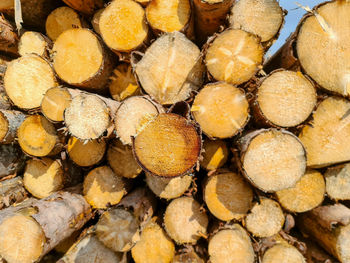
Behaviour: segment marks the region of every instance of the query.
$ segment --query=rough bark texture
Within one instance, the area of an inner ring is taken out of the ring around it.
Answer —
[[[24,166],[25,162],[25,158],[19,147],[16,145],[8,144],[10,145],[0,145],[0,178],[1,178],[18,173]]]
[[[18,52],[18,36],[13,25],[8,21],[7,21],[3,15],[0,15],[0,52],[4,52],[6,54],[16,57],[19,55]]]
[[[98,9],[102,8],[104,4],[103,0],[63,0],[67,5],[76,10],[86,15],[90,16]]]
[[[21,177],[18,176],[13,178],[5,180],[0,182],[0,210],[2,209],[21,202],[27,198],[28,194],[25,189],[23,185],[23,181]]]

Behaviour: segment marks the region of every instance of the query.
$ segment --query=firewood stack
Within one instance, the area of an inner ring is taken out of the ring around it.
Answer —
[[[11,263],[51,262],[164,263],[179,262],[210,263],[292,263],[350,262],[350,100],[350,2],[345,0],[330,1],[309,9],[283,47],[268,60],[263,57],[279,35],[286,13],[276,0],[116,0],[110,1],[96,0],[1,0],[0,5],[0,160],[0,261]]]

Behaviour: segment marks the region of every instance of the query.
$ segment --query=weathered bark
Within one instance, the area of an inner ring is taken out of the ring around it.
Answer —
[[[328,252],[342,262],[349,262],[350,258],[350,249],[349,245],[350,235],[350,209],[343,205],[339,204],[334,204],[336,205],[321,206],[312,210],[297,217],[297,223],[302,232],[309,235]]]
[[[0,17],[0,51],[11,56],[17,57],[19,55],[18,52],[18,36],[13,25],[1,14]],[[1,11],[1,7],[0,5],[0,9]]]
[[[11,104],[9,99],[5,92],[5,90],[2,83],[2,75],[0,71],[0,109],[5,110],[9,110],[11,108]],[[0,70],[1,72],[1,68]]]
[[[10,262],[32,262],[38,260],[52,249],[61,241],[83,226],[92,216],[90,207],[81,195],[68,192],[58,192],[46,198],[41,200],[30,199],[22,204],[2,210],[0,212],[0,253],[4,259]]]
[[[17,130],[22,123],[26,117],[22,112],[17,111],[5,110],[1,110],[0,108],[0,143],[4,144],[8,144],[14,142],[14,141],[17,136]]]
[[[71,85],[84,89],[101,93],[106,92],[108,79],[114,67],[114,61],[112,56],[96,34],[88,29],[79,28],[75,28],[64,31],[56,40],[53,47],[53,66],[57,74],[62,80]]]
[[[23,181],[21,177],[18,176],[13,178],[5,180],[0,182],[0,210],[10,206],[21,202],[27,198],[28,194],[23,185]]]
[[[90,16],[98,9],[102,8],[104,4],[104,1],[102,0],[63,0],[67,5],[76,10],[79,12],[83,13],[85,15]]]
[[[11,175],[16,174],[21,171],[21,170],[24,166],[25,162],[25,158],[22,152],[18,146],[13,144],[10,144],[6,145],[0,145],[0,178],[2,178]]]

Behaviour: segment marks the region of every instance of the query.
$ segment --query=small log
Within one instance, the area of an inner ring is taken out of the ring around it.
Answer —
[[[238,220],[244,218],[253,205],[253,192],[249,184],[245,181],[241,175],[230,172],[218,172],[220,173],[209,176],[206,181],[203,188],[204,193],[203,198],[209,210],[214,216],[223,221]]]
[[[291,212],[301,213],[312,209],[320,205],[323,201],[325,193],[326,187],[325,181],[321,173],[314,170],[308,170],[301,178],[294,187],[282,190],[276,192],[276,196],[281,206]]]
[[[29,110],[39,108],[44,95],[47,90],[57,85],[55,75],[49,63],[39,56],[31,54],[32,55],[26,55],[10,62],[7,67],[4,77],[4,87],[8,96],[14,105],[25,110]]]
[[[241,164],[244,174],[253,185],[265,192],[272,192],[281,190],[295,186],[295,185],[304,174],[306,169],[306,153],[303,145],[295,135],[287,131],[274,129],[262,129],[250,133],[239,139],[238,144],[241,150]]]
[[[85,27],[85,23],[76,11],[73,10],[73,9],[66,6],[62,6],[52,11],[48,16],[46,20],[45,27],[47,36],[53,41],[56,41],[60,34],[69,29],[77,28],[81,28]]]
[[[222,140],[215,140],[205,139],[203,144],[203,148],[204,152],[202,155],[203,155],[203,160],[201,160],[200,164],[202,168],[206,169],[208,171],[216,170],[224,165],[226,162],[229,154],[226,142]]]
[[[59,160],[55,160],[48,158],[44,158],[42,159],[32,159],[27,161],[23,176],[23,182],[26,189],[29,192],[35,197],[40,198],[45,198],[49,196],[55,192],[61,190],[64,186],[64,173],[62,165]]]
[[[123,52],[128,53],[143,46],[147,40],[149,31],[148,26],[146,22],[144,9],[137,3],[131,0],[120,0],[118,1],[114,1],[103,10],[98,21],[98,28],[101,36],[108,47],[118,54],[118,53]]]
[[[67,192],[58,192],[44,199],[39,200],[29,199],[19,205],[7,208],[0,211],[0,253],[3,258],[9,262],[33,262],[39,260],[59,243],[85,224],[90,219],[92,215],[90,207],[81,195],[65,191]]]
[[[279,204],[271,199],[265,198],[260,198],[260,203],[256,203],[253,207],[250,212],[245,219],[245,225],[248,231],[252,233],[255,237],[269,237],[274,235],[278,233],[282,228],[285,221],[285,217],[281,208]]]
[[[154,194],[161,198],[168,199],[173,199],[181,196],[189,189],[192,182],[192,176],[190,175],[186,175],[173,178],[163,178],[158,176],[154,176],[150,174],[146,173],[146,180],[147,186],[151,189]]]
[[[60,151],[63,146],[58,135],[54,126],[44,117],[40,115],[30,115],[24,120],[18,129],[17,135],[18,137],[18,142],[23,151],[27,154],[32,156],[43,157],[48,155],[52,155],[56,154]]]
[[[136,263],[152,263],[156,262],[169,263],[171,262],[175,254],[175,246],[171,239],[167,236],[164,230],[155,222],[151,221],[146,225],[141,234],[140,241],[138,241],[131,251],[132,257]]]
[[[115,115],[114,122],[115,128],[117,135],[122,143],[130,145],[132,144],[132,137],[135,137],[143,128],[149,122],[155,119],[159,114],[164,112],[163,108],[159,105],[158,105],[147,97],[136,96],[132,96],[132,97],[125,99],[120,105],[117,110]]]
[[[96,92],[104,92],[110,75],[114,66],[113,58],[109,51],[104,46],[98,37],[91,30],[80,28],[75,28],[64,31],[56,40],[53,47],[53,66],[59,78],[71,85]],[[90,54],[87,57],[86,54]]]
[[[191,0],[154,0],[149,3],[146,8],[146,15],[147,21],[153,30],[155,34],[168,33],[176,31],[183,32],[189,39],[194,38],[193,33],[194,33],[193,24],[191,5]]]
[[[17,131],[20,126],[26,117],[22,112],[18,111],[6,110],[1,110],[0,108],[0,143],[3,144],[8,144],[14,142],[16,137],[17,137]]]
[[[350,101],[337,97],[328,97],[319,104],[316,110],[312,115],[312,119],[309,124],[304,126],[299,136],[300,141],[302,142],[306,150],[307,162],[307,167],[316,168],[324,167],[343,162],[350,161],[350,152],[346,149],[349,142],[349,138],[348,133],[350,133],[350,119],[349,115],[350,105]]]
[[[169,205],[168,205],[164,214],[164,226],[166,231],[171,238],[178,244],[182,244],[187,243],[192,244],[196,244],[199,238],[206,235],[207,231],[208,221],[208,217],[206,213],[202,210],[199,203],[191,197],[181,197],[171,201]]]
[[[118,204],[126,193],[126,181],[120,176],[115,174],[110,167],[106,166],[100,166],[90,171],[84,180],[84,188],[83,190],[84,196],[87,201],[93,208],[104,209],[109,206]]]
[[[273,72],[261,81],[255,95],[255,100],[253,103],[254,114],[258,122],[266,126],[294,127],[305,121],[311,114],[316,105],[317,99],[316,89],[311,81],[300,72],[296,72],[284,70],[278,70]]]
[[[298,249],[293,246],[288,244],[289,243],[278,243],[271,247],[271,248],[267,249],[263,256],[262,261],[262,263],[273,263],[278,262],[289,263],[306,263],[306,261],[304,257],[298,250]]]
[[[284,20],[284,11],[280,6],[278,0],[260,0],[256,1],[246,0],[241,0],[236,2],[233,6],[231,10],[231,14],[229,18],[230,27],[237,29],[241,29],[254,34],[260,37],[262,41],[264,46],[271,46],[278,35],[282,27]]]
[[[21,171],[24,166],[25,162],[25,158],[21,150],[17,145],[11,144],[6,145],[2,144],[0,144],[0,179],[5,177],[8,176],[16,174]]]
[[[61,259],[56,262],[59,263],[79,263],[77,262],[92,263],[100,262],[109,263],[123,263],[123,257],[121,253],[116,253],[103,245],[93,233],[87,233],[80,238],[66,253]]]
[[[326,182],[326,188],[327,196],[332,199],[336,201],[341,200],[350,200],[350,163],[345,163],[347,164],[340,165],[333,167],[328,168],[324,174]]]
[[[84,142],[74,137],[70,137],[67,144],[67,152],[71,160],[76,164],[80,166],[85,167],[92,166],[100,162],[104,156],[106,149],[106,142],[103,140],[91,140]]]
[[[226,19],[234,0],[194,0],[195,22],[195,29],[197,42],[201,45],[206,42],[208,37],[212,36],[215,33],[219,31],[221,27],[225,26]]]
[[[322,206],[318,207],[306,213],[300,214],[297,218],[297,224],[302,232],[310,236],[327,251],[335,257],[341,262],[348,262],[350,258],[350,251],[349,247],[350,237],[350,209],[343,205],[339,204],[334,204],[336,205]]]
[[[148,49],[145,54],[139,62],[133,64],[134,69],[138,79],[144,90],[156,101],[162,104],[171,104],[188,99],[193,91],[198,90],[201,86],[203,82],[204,70],[200,50],[196,45],[186,38],[184,34],[177,32],[161,35]]]
[[[244,91],[230,84],[220,82],[208,84],[202,88],[196,96],[191,109],[192,114],[195,120],[200,124],[201,128],[206,135],[212,138],[227,138],[232,137],[241,131],[247,123],[249,119],[249,105],[245,95]]]
[[[218,81],[224,81],[230,84],[237,85],[244,83],[253,77],[261,67],[261,64],[263,60],[264,51],[259,39],[259,38],[252,34],[239,29],[232,29],[230,28],[215,36],[215,39],[210,42],[206,52],[205,60],[208,71],[212,77]],[[232,43],[236,43],[233,46]]]
[[[135,159],[133,155],[132,148],[127,145],[123,145],[120,140],[116,139],[111,143],[110,143],[108,148],[107,155],[107,160],[109,165],[112,169],[114,173],[120,176],[127,178],[135,178],[142,172],[142,168],[138,164]]]
[[[23,56],[33,54],[35,54],[44,58],[49,58],[50,52],[50,50],[52,46],[52,42],[47,37],[42,34],[38,32],[32,31],[26,31],[20,38],[18,44],[18,51],[19,55]]]
[[[147,172],[154,175],[165,177],[174,177],[189,173],[192,171],[198,160],[201,148],[201,138],[196,129],[187,119],[178,115],[170,113],[166,114],[163,113],[143,128],[141,132],[139,132],[133,142],[133,150],[135,158],[141,167]]]
[[[121,63],[123,64],[119,64],[113,71],[113,74],[110,78],[110,82],[108,86],[111,95],[114,100],[121,101],[131,96],[134,96],[141,95],[141,91],[134,76],[131,65],[126,63]]]
[[[255,262],[255,256],[251,240],[244,228],[237,224],[233,224],[225,229],[223,229],[214,234],[209,240],[208,251],[210,258],[211,263],[232,263],[230,262],[239,263],[251,263]]]
[[[0,182],[0,210],[8,207],[12,205],[17,204],[21,202],[27,198],[28,194],[24,187],[22,178],[18,176],[13,178],[5,180]]]

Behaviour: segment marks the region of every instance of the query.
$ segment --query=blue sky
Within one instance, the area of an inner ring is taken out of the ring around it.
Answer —
[[[324,0],[280,0],[279,2],[282,7],[283,8],[289,12],[285,18],[285,23],[280,35],[278,39],[270,49],[268,53],[268,55],[270,55],[274,53],[274,52],[278,50],[278,48],[284,44],[285,40],[295,29],[298,23],[301,18],[306,12],[305,10],[297,6],[296,2],[304,6],[308,6],[311,8],[320,3],[326,1]]]

